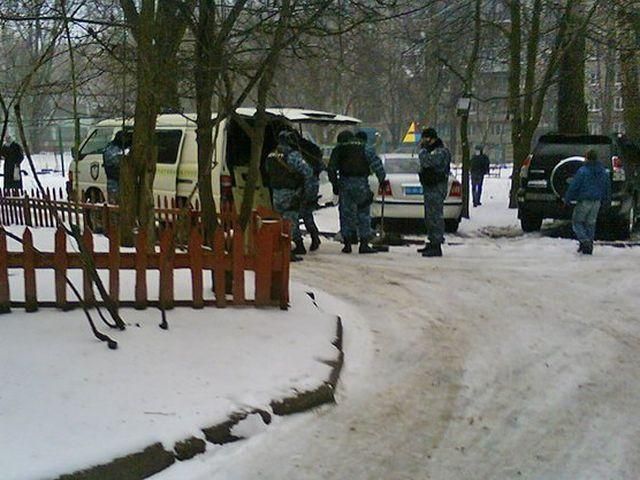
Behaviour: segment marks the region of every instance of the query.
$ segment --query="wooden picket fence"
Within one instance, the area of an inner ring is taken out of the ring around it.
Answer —
[[[141,308],[152,306],[168,309],[178,306],[201,308],[208,304],[223,307],[230,305],[277,306],[286,310],[289,302],[289,273],[290,247],[289,224],[274,213],[266,210],[255,211],[246,232],[241,229],[235,209],[226,209],[220,215],[220,224],[215,233],[212,248],[203,245],[199,210],[188,211],[193,221],[187,225],[188,233],[185,249],[176,249],[176,222],[163,221],[159,233],[159,245],[150,245],[145,231],[139,231],[136,237],[135,252],[120,252],[119,232],[114,222],[107,222],[108,252],[95,252],[93,244],[93,234],[88,227],[83,230],[82,241],[98,270],[107,270],[109,274],[108,293],[117,305]],[[54,306],[63,309],[75,308],[80,303],[67,298],[66,273],[73,269],[83,269],[83,300],[87,307],[103,303],[95,298],[94,285],[79,253],[67,251],[67,233],[61,225],[55,230],[55,247],[53,252],[36,251],[33,241],[33,234],[28,226],[22,234],[22,251],[8,251],[6,231],[0,226],[0,312],[7,312],[12,307],[23,307],[28,311]],[[50,192],[50,198],[40,198],[35,194],[19,201],[19,195],[0,196],[0,220],[5,224],[50,227],[56,226],[56,212],[61,218],[73,219],[75,205]],[[37,299],[37,271],[44,269],[55,270],[55,302]],[[189,269],[191,279],[191,299],[175,299],[174,278],[176,269]],[[12,300],[9,285],[9,269],[22,269],[24,273],[24,301]],[[135,292],[133,301],[121,299],[120,272],[124,270],[135,270]],[[150,269],[159,271],[159,299],[150,301],[147,291],[147,273]],[[205,300],[204,295],[204,273],[210,271],[216,300]],[[156,216],[169,220],[176,218],[186,210],[167,208],[156,209]],[[254,272],[254,299],[248,299],[245,290],[245,276],[248,271]],[[118,212],[116,206],[100,206],[108,216]]]
[[[73,223],[79,218],[82,228],[89,228],[95,231],[98,226],[100,231],[109,232],[111,225],[117,217],[118,206],[96,201],[75,203],[66,199],[66,193],[60,188],[56,189],[46,188],[44,192],[34,189],[28,190],[0,190],[0,225],[20,225],[34,227],[56,227],[58,221]],[[176,204],[175,199],[164,196],[156,196],[154,209],[156,220],[165,223],[177,223],[181,220],[189,219],[189,223],[201,223],[200,216],[200,207],[198,202],[181,207]]]

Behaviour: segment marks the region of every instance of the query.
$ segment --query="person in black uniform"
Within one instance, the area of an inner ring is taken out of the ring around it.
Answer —
[[[4,144],[0,149],[0,155],[4,160],[4,166],[3,170],[4,180],[4,189],[22,189],[23,186],[20,165],[24,158],[22,147],[10,136],[6,135]]]

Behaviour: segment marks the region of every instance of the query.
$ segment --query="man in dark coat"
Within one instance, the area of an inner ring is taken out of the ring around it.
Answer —
[[[298,254],[306,253],[299,227],[300,208],[303,203],[311,201],[313,193],[312,185],[313,181],[313,171],[296,148],[296,138],[291,132],[281,131],[278,136],[278,144],[275,150],[267,156],[265,165],[268,181],[272,190],[274,210],[282,215],[284,219],[289,220],[291,227],[291,238],[296,247],[291,251],[291,261],[299,261],[303,259]]]
[[[357,237],[360,242],[358,253],[367,254],[377,252],[369,245],[369,241],[372,237],[370,210],[373,197],[368,178],[370,173],[374,173],[378,179],[379,184],[383,184],[386,176],[382,161],[373,150],[366,149],[364,144],[353,136],[352,132],[345,130],[338,135],[338,144],[332,151],[328,167],[328,175],[333,187],[333,195],[339,195],[339,208],[341,228],[341,234],[344,244],[343,253],[352,253],[351,245]]]
[[[24,158],[24,155],[21,147],[11,136],[7,135],[4,144],[0,149],[0,157],[2,157],[4,161],[4,167],[3,171],[4,177],[4,189],[22,189],[22,178],[21,176],[20,165]]]
[[[490,170],[490,162],[488,156],[483,153],[482,147],[480,147],[476,150],[476,154],[471,158],[470,165],[470,169],[472,189],[473,206],[476,207],[481,205],[481,199],[484,176],[488,174]]]
[[[124,156],[128,155],[132,140],[130,132],[124,132],[120,130],[115,135],[112,141],[108,143],[103,152],[103,165],[107,178],[107,186],[108,202],[112,204],[119,204],[119,186],[120,164]]]
[[[424,257],[438,257],[442,256],[441,246],[444,241],[444,222],[443,217],[444,201],[447,195],[448,181],[450,170],[451,154],[437,134],[436,130],[432,128],[427,128],[422,131],[419,156],[420,166],[420,181],[423,187],[423,191],[425,210],[425,221],[428,238],[428,242],[420,251]]]

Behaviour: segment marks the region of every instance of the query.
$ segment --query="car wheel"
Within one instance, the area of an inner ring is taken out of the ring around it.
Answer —
[[[541,230],[542,221],[542,217],[530,214],[525,213],[521,213],[520,217],[521,227],[524,232],[532,232]]]
[[[103,211],[99,208],[85,208],[83,213],[84,217],[85,227],[90,228],[93,233],[104,233],[104,228]],[[89,190],[85,195],[84,201],[89,204],[101,204],[105,202],[105,200],[102,194],[99,190]]]
[[[445,230],[446,233],[453,233],[457,232],[460,222],[460,218],[456,218],[458,219],[446,219],[444,220]]]

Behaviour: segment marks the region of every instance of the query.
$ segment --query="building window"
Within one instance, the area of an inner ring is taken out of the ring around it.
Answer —
[[[620,86],[621,84],[621,79],[622,81],[621,74],[621,73],[618,69],[615,73],[615,82],[614,82],[616,86]]]
[[[599,76],[598,71],[591,71],[588,73],[589,77],[589,82],[591,86],[595,86],[599,85]]]
[[[599,112],[601,109],[601,105],[600,100],[598,97],[594,96],[589,99],[588,108],[589,112]]]
[[[623,109],[623,100],[622,96],[619,95],[614,98],[614,109],[617,111],[622,111]]]
[[[593,135],[596,135],[601,134],[601,125],[597,123],[589,123],[589,133]]]
[[[614,123],[613,128],[614,126],[614,132],[622,134],[626,133],[625,132],[624,124],[621,122],[617,122],[619,123]]]
[[[490,133],[493,135],[501,135],[503,130],[502,125],[503,124],[497,123],[492,123],[490,126]]]

